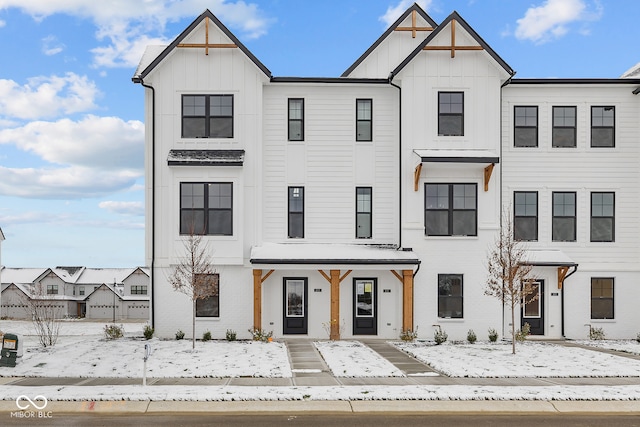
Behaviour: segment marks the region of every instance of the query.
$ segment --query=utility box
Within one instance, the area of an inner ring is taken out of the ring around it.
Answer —
[[[6,333],[3,338],[1,351],[0,366],[13,367],[22,360],[23,352],[23,340],[21,335],[9,333]]]

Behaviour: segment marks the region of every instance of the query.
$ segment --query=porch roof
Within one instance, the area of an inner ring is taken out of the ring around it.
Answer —
[[[526,258],[527,260],[526,265],[538,266],[561,267],[573,267],[579,265],[570,258],[570,257],[560,250],[545,250],[534,249],[526,251]]]
[[[409,250],[399,250],[394,247],[374,245],[338,244],[328,243],[265,243],[252,247],[250,262],[255,265],[295,265],[316,266],[339,265],[354,266],[358,265],[369,266],[383,266],[387,268],[399,265],[420,265],[420,260],[416,254]]]
[[[461,150],[439,149],[415,149],[413,152],[421,158],[421,162],[438,163],[442,162],[445,163],[499,163],[499,156],[498,154],[488,150]]]
[[[245,151],[241,149],[219,150],[209,150],[173,149],[169,151],[167,161],[169,166],[242,166],[244,162]]]

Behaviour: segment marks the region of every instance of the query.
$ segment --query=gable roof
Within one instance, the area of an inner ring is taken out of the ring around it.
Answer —
[[[0,229],[0,241],[5,240],[5,237],[3,233],[1,227]]]
[[[511,76],[515,75],[515,71],[488,45],[458,13],[454,11],[421,43],[416,48],[413,52],[392,71],[389,77],[391,80],[396,75],[422,51],[424,47],[431,43],[438,34],[455,20],[456,22],[460,24],[463,28],[499,65]]]
[[[4,267],[2,270],[2,283],[10,283],[29,284],[34,282],[39,279],[42,275],[51,269],[39,268],[14,268]]]
[[[437,23],[416,3],[415,3],[405,11],[382,35],[358,58],[348,69],[344,71],[341,77],[347,77],[352,72],[376,49],[390,34],[394,32],[397,27],[414,11],[429,23],[432,27],[437,28]]]
[[[207,18],[211,20],[265,75],[270,78],[271,73],[264,64],[261,63],[208,8],[203,13],[192,22],[171,44],[166,47],[158,54],[157,53],[161,48],[157,46],[153,46],[151,50],[148,49],[143,56],[141,62],[132,79],[133,83],[141,83],[146,76],[159,64],[203,21]],[[146,64],[153,55],[156,58],[147,65]]]

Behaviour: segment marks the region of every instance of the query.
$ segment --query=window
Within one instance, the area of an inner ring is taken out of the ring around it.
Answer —
[[[356,99],[356,141],[372,141],[372,99]]]
[[[425,184],[425,234],[431,236],[477,236],[477,205],[476,200],[477,184]]]
[[[591,147],[615,147],[615,107],[611,106],[593,106],[591,109]]]
[[[51,295],[58,294],[58,285],[47,285],[47,295]]]
[[[145,285],[132,285],[131,288],[131,294],[134,295],[147,295],[147,286]]]
[[[576,147],[576,107],[553,107],[553,121],[552,144],[553,147]]]
[[[78,291],[80,296],[86,295],[85,294],[85,290],[84,286],[80,286]]]
[[[514,239],[522,241],[536,241],[538,238],[538,192],[514,192]]]
[[[438,134],[441,136],[464,136],[464,99],[463,92],[438,92]]]
[[[552,194],[553,200],[552,217],[552,241],[576,241],[576,192],[555,192]]]
[[[288,141],[304,141],[304,99],[300,98],[290,98],[288,101]]]
[[[591,319],[614,319],[614,278],[591,278]]]
[[[438,318],[463,318],[463,276],[460,274],[438,274]]]
[[[615,239],[615,196],[613,192],[591,192],[591,218],[590,233],[592,242],[613,242]]]
[[[232,235],[233,199],[232,183],[181,183],[180,192],[180,234],[215,235]]]
[[[356,187],[356,238],[372,238],[372,187]]]
[[[207,295],[196,300],[196,317],[219,317],[219,274],[200,274],[196,276],[196,285],[201,291],[201,295]]]
[[[233,138],[233,95],[182,95],[182,138]]]
[[[538,147],[538,106],[515,106],[514,111],[514,147]]]
[[[304,187],[288,187],[288,238],[304,238]]]

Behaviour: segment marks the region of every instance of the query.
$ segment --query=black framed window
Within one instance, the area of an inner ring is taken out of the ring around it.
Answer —
[[[78,292],[79,295],[81,296],[85,295],[85,290],[84,286],[80,286]]]
[[[553,116],[552,145],[554,147],[576,147],[576,119],[577,109],[575,106],[563,107],[559,107],[553,106]]]
[[[372,141],[372,99],[356,99],[356,141]]]
[[[58,285],[47,285],[47,290],[46,288],[47,295],[51,295],[58,294]]]
[[[438,318],[463,318],[463,274],[438,274]]]
[[[180,188],[180,234],[185,235],[189,234],[204,235],[233,235],[233,183],[181,183]]]
[[[356,238],[372,238],[372,187],[356,187]]]
[[[591,278],[591,319],[614,319],[614,278]]]
[[[612,192],[591,192],[591,211],[590,238],[591,242],[613,242],[615,239],[615,194]]]
[[[438,134],[441,136],[464,136],[464,92],[438,92]]]
[[[288,98],[288,141],[304,141],[304,99],[300,98]]]
[[[591,106],[591,147],[615,147],[615,107],[611,106]]]
[[[147,285],[132,285],[131,288],[131,294],[134,295],[147,295]]]
[[[576,241],[576,192],[552,192],[553,203],[552,212],[552,241]]]
[[[425,234],[429,236],[477,236],[477,184],[425,184]]]
[[[196,317],[219,317],[219,302],[219,274],[215,273],[213,274],[203,274],[197,275],[198,287],[200,291],[200,295],[196,300]]]
[[[288,187],[288,238],[304,238],[304,187]]]
[[[538,193],[534,191],[526,192],[514,192],[514,239],[522,241],[538,241]]]
[[[538,106],[514,106],[514,147],[538,147]]]
[[[182,95],[182,138],[233,138],[233,116],[234,102],[233,95]]]

